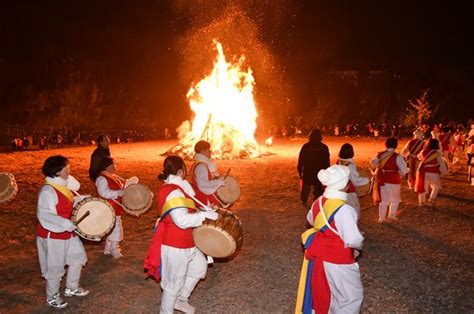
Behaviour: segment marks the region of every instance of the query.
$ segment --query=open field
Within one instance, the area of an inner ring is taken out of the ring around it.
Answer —
[[[474,311],[474,188],[466,182],[466,168],[465,164],[454,166],[451,174],[442,179],[443,187],[435,207],[418,207],[416,195],[403,185],[400,221],[381,225],[377,223],[377,209],[371,206],[370,197],[361,198],[361,227],[366,237],[363,255],[359,261],[365,293],[363,312],[413,312],[465,313]],[[240,251],[229,261],[219,261],[209,268],[207,278],[198,285],[190,301],[200,313],[289,313],[293,311],[302,257],[300,235],[306,228],[305,218],[306,212],[300,207],[296,166],[299,149],[305,140],[277,139],[272,147],[263,149],[274,154],[253,160],[229,160],[217,161],[221,172],[232,167],[231,174],[239,179],[242,191],[241,198],[231,209],[242,220],[244,241]],[[55,150],[0,154],[0,172],[10,172],[15,175],[20,191],[11,203],[0,205],[0,305],[0,312],[27,312],[44,313],[52,311],[45,303],[45,283],[40,274],[35,243],[36,218],[35,211],[37,193],[44,179],[41,173],[41,164],[49,155],[60,154],[70,157],[71,173],[82,183],[81,194],[96,194],[94,186],[87,176],[90,155],[94,147],[78,147]],[[84,299],[71,299],[65,313],[146,313],[159,311],[161,288],[152,280],[144,280],[143,263],[151,237],[151,232],[157,218],[156,204],[152,209],[138,218],[123,215],[124,239],[121,246],[125,256],[118,260],[102,254],[103,244],[83,240],[89,260],[82,274],[81,284],[92,293]],[[176,143],[169,141],[111,145],[111,152],[117,163],[118,174],[124,177],[136,176],[155,193],[158,187],[156,176],[161,170],[164,157],[159,155]],[[383,148],[383,142],[365,139],[326,138],[333,162],[342,143],[349,141],[354,145],[358,166],[367,169],[369,159]]]

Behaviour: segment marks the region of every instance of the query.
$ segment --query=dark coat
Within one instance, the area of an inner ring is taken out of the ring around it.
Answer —
[[[89,176],[91,180],[95,182],[96,179],[99,175],[98,170],[100,161],[104,158],[110,157],[110,151],[108,148],[106,149],[102,147],[97,147],[99,148],[96,148],[91,156],[89,172]]]
[[[321,142],[317,141],[311,142],[312,141],[305,143],[302,147],[299,155],[297,168],[299,176],[303,180],[303,184],[310,185],[320,184],[319,180],[317,179],[317,175],[320,170],[328,168],[330,165],[330,156],[328,146]]]

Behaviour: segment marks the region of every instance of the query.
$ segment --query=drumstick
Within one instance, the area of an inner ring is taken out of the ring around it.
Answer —
[[[216,193],[214,193],[212,194],[219,203],[224,209],[226,209],[232,204],[228,204],[224,205],[222,201],[214,194]]]
[[[80,224],[78,223],[81,223],[84,219],[90,215],[90,211],[88,210],[74,223],[76,226]]]
[[[232,168],[229,168],[226,173],[223,180],[225,181],[228,176],[229,176],[231,169]]]
[[[210,206],[205,205],[200,201],[193,196],[188,194],[190,198],[194,200],[197,204],[202,206],[203,208],[210,207]]]

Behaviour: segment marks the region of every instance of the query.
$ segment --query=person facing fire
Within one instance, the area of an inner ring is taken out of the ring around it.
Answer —
[[[194,163],[191,169],[192,181],[192,185],[196,194],[196,198],[204,204],[219,205],[220,203],[216,196],[214,194],[221,186],[225,186],[224,178],[219,177],[216,163],[211,158],[211,146],[209,142],[202,140],[196,143],[194,148],[195,150]]]
[[[418,194],[419,205],[422,206],[426,200],[426,194],[431,186],[431,191],[429,199],[429,203],[434,203],[436,197],[441,189],[441,185],[440,174],[447,174],[448,170],[444,159],[439,151],[439,141],[431,138],[427,143],[422,151],[417,155],[420,162],[416,172],[416,181],[415,190]]]
[[[364,239],[357,226],[357,215],[355,209],[347,203],[347,193],[350,171],[348,167],[340,165],[334,165],[318,172],[318,178],[326,188],[323,195],[318,198],[313,204],[307,215],[307,221],[312,227],[302,234],[302,239],[305,249],[304,259],[301,272],[296,304],[295,313],[359,313],[363,299],[363,288],[358,264],[355,260],[362,248]]]
[[[94,183],[100,172],[98,169],[100,161],[104,158],[111,157],[109,146],[110,146],[110,138],[105,134],[100,134],[97,139],[97,147],[91,156],[89,171],[89,176]]]
[[[376,170],[376,183],[374,187],[374,202],[379,204],[379,224],[386,220],[387,207],[389,207],[389,212],[388,219],[398,220],[397,215],[398,206],[401,201],[401,177],[408,173],[408,169],[405,161],[402,156],[395,152],[398,145],[398,139],[391,137],[385,141],[386,150],[378,153],[371,161],[372,168]]]
[[[119,244],[123,239],[123,230],[121,217],[123,210],[121,205],[122,197],[124,193],[123,189],[125,183],[123,179],[116,174],[116,168],[113,158],[107,157],[101,160],[97,169],[99,173],[95,183],[98,194],[101,198],[106,199],[110,205],[114,208],[115,216],[115,225],[111,233],[107,237],[104,252],[105,255],[111,255],[115,258],[123,257]]]
[[[330,166],[330,156],[328,147],[322,141],[322,136],[319,129],[313,129],[309,136],[309,141],[303,145],[300,151],[298,160],[297,169],[300,180],[301,189],[300,194],[301,205],[306,209],[308,209],[308,199],[311,188],[313,188],[313,192],[314,200],[318,198],[323,192],[323,187],[317,176],[318,170],[325,169]]]
[[[413,139],[410,140],[401,151],[402,156],[407,160],[408,165],[409,169],[408,178],[407,182],[408,182],[409,189],[413,189],[415,185],[416,177],[416,170],[419,164],[418,155],[422,150],[424,145],[423,137],[424,135],[422,128],[417,128],[413,133]]]
[[[456,147],[456,142],[450,128],[448,127],[444,127],[438,138],[439,142],[440,149],[442,153],[443,159],[444,157],[447,161],[451,161],[451,152],[453,147]]]
[[[56,308],[64,308],[69,304],[61,298],[59,291],[61,279],[65,272],[65,266],[68,266],[64,296],[69,297],[75,296],[80,297],[88,295],[89,291],[80,287],[79,283],[82,267],[87,263],[87,257],[82,242],[74,232],[76,226],[71,220],[74,202],[80,197],[75,198],[72,192],[79,190],[80,184],[70,173],[68,159],[60,155],[48,157],[42,167],[42,171],[45,176],[45,183],[41,188],[38,196],[37,213],[38,222],[36,243],[38,251],[38,256],[42,275],[46,280],[46,287],[47,305]]]
[[[193,229],[201,225],[205,219],[216,220],[219,214],[207,207],[202,211],[197,210],[193,197],[195,193],[192,187],[185,179],[187,173],[184,161],[180,156],[168,156],[164,161],[164,171],[157,177],[165,183],[159,187],[157,198],[159,218],[151,244],[144,265],[146,273],[157,280],[161,280],[161,286],[163,290],[161,301],[160,313],[173,313],[174,309],[187,313],[194,313],[195,308],[188,303],[189,298],[198,282],[206,276],[207,268],[207,261],[203,254],[195,245],[192,234]]]

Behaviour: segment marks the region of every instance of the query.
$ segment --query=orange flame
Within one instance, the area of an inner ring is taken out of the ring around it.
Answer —
[[[201,139],[210,142],[213,158],[228,159],[235,157],[244,157],[253,158],[260,155],[259,148],[254,136],[257,125],[256,124],[257,113],[253,95],[253,88],[255,81],[250,68],[245,71],[241,69],[246,58],[242,56],[234,63],[228,63],[225,58],[221,43],[214,40],[217,51],[217,55],[212,72],[198,83],[190,88],[187,94],[191,108],[195,114],[190,131],[189,121],[184,121],[178,130],[181,135],[179,144],[171,149],[171,153],[181,152],[186,157],[191,157],[194,153],[194,144]]]

